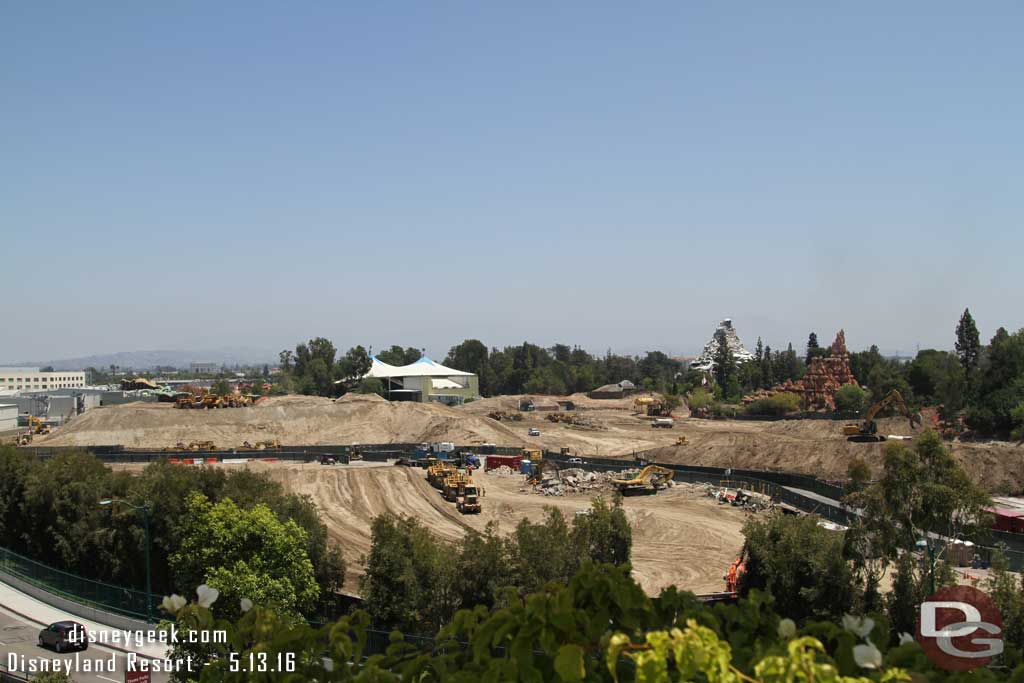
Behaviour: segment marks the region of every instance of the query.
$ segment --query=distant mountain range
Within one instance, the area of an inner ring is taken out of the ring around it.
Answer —
[[[126,351],[66,359],[39,360],[0,364],[10,366],[44,367],[53,366],[55,370],[82,370],[88,367],[106,369],[115,364],[120,369],[144,370],[159,367],[188,368],[191,362],[210,362],[228,366],[240,365],[277,364],[277,354],[263,350],[239,347],[197,351],[158,350],[146,351]]]

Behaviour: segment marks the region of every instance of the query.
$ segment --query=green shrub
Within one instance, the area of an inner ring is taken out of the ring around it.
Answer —
[[[799,410],[801,403],[801,399],[798,395],[791,393],[779,393],[769,397],[753,401],[745,407],[745,413],[749,415],[782,416]]]
[[[854,384],[845,384],[836,392],[835,399],[836,409],[841,412],[860,413],[863,409],[867,400],[868,392]]]
[[[716,402],[711,407],[711,412],[714,418],[732,418],[737,416],[742,411],[742,407],[738,405],[718,402]]]
[[[712,395],[706,390],[702,388],[697,388],[690,393],[687,399],[688,407],[693,411],[709,408],[714,402]]]

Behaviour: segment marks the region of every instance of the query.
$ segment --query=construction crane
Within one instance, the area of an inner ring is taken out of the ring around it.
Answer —
[[[877,424],[874,419],[878,413],[887,407],[894,406],[909,419],[911,428],[916,429],[922,424],[923,419],[920,413],[912,413],[908,407],[899,391],[894,389],[878,402],[868,408],[861,423],[848,423],[843,426],[843,433],[849,441],[858,442],[879,442],[887,440],[885,436],[877,434]]]
[[[653,493],[666,486],[674,478],[674,471],[667,468],[655,465],[647,465],[631,479],[615,479],[611,482],[623,494],[643,491],[650,487]]]

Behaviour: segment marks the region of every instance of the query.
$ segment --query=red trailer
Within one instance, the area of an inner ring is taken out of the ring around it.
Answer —
[[[487,455],[485,461],[484,470],[487,471],[498,468],[502,466],[507,466],[515,472],[519,471],[521,463],[523,459],[522,455],[509,456],[493,455]]]
[[[993,528],[1000,531],[1019,533],[1024,533],[1024,509],[1010,508],[990,508],[986,510],[994,515]]]

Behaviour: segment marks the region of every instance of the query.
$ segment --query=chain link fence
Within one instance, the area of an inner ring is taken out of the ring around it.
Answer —
[[[0,574],[6,574],[56,595],[90,607],[142,620],[147,619],[147,596],[145,592],[93,580],[60,570],[17,554],[9,550],[0,548]],[[156,596],[149,596],[155,614],[160,601]]]

